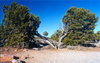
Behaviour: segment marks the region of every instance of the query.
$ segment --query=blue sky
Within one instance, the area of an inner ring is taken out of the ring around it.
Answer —
[[[34,14],[36,16],[40,16],[41,23],[39,28],[38,30],[40,34],[43,34],[44,31],[47,31],[49,34],[49,38],[55,31],[56,33],[56,31],[59,27],[59,23],[61,23],[62,18],[68,9],[71,7],[83,8],[88,9],[93,13],[95,13],[96,16],[100,17],[100,3],[99,3],[100,1],[98,0],[0,0],[0,24],[3,18],[2,6],[3,4],[8,5],[12,4],[10,3],[12,2],[16,2],[21,5],[23,5],[29,8],[30,11],[29,12]],[[99,21],[95,24],[97,25],[95,28],[94,32],[97,33],[95,32],[100,31],[100,19],[97,20]]]

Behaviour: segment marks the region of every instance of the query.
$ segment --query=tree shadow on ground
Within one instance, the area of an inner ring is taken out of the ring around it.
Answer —
[[[36,48],[41,48],[45,46],[50,45],[46,43],[41,43],[35,44],[37,43],[32,43],[29,45],[29,49]]]
[[[21,61],[21,63],[27,63],[25,61]]]
[[[92,44],[81,44],[81,46],[88,47],[96,47],[96,45]]]
[[[17,59],[16,60],[20,58],[15,56],[14,55],[13,59]],[[21,60],[20,62],[22,63],[26,63],[26,62]]]

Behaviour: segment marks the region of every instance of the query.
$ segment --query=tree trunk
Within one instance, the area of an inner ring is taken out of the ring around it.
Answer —
[[[60,49],[60,47],[62,44],[62,40],[66,37],[68,33],[66,33],[60,37],[58,45],[58,49]]]
[[[67,29],[66,31],[63,27],[62,31],[61,29],[62,33],[60,37],[58,45],[58,49],[60,49],[61,44],[62,46],[62,41],[67,35],[69,31],[70,27],[69,26],[69,22],[67,25]]]
[[[49,40],[45,38],[45,37],[41,35],[37,32],[37,36],[38,36],[43,39],[50,45],[55,49],[57,49],[53,44],[49,42]]]

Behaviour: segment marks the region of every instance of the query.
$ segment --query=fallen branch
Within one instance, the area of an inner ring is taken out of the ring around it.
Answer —
[[[37,32],[37,34],[36,35],[44,40],[55,49],[57,49],[50,41],[43,36]]]

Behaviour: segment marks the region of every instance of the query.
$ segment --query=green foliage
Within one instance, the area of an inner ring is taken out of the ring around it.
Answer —
[[[54,34],[51,35],[51,39],[56,40],[58,43],[59,39],[59,38],[61,34],[61,30],[57,30]]]
[[[44,36],[48,36],[48,32],[46,30],[43,34]]]
[[[0,24],[0,47],[3,46],[2,36],[4,29],[4,28],[3,24]]]
[[[18,4],[14,2],[12,2],[10,6],[3,5],[4,18],[2,23],[4,24],[4,34],[3,32],[2,37],[5,42],[5,46],[10,46],[19,47],[20,45],[20,48],[29,47],[29,45],[31,42],[31,40],[33,40],[35,34],[36,36],[36,32],[39,26],[40,22],[39,17],[38,16],[34,16],[34,15],[29,13],[29,9],[26,7]]]
[[[94,40],[95,40],[99,41],[100,39],[100,31],[98,31],[98,32],[94,34]]]
[[[66,26],[68,23],[70,27],[70,29],[68,35],[64,38],[63,42],[65,43],[63,44],[70,45],[74,45],[83,44],[87,42],[85,41],[91,41],[93,38],[93,31],[95,27],[95,23],[96,23],[98,18],[96,17],[94,13],[92,13],[88,10],[83,9],[85,8],[79,8],[73,7],[69,9],[68,10],[64,16],[63,15],[62,21],[64,25],[65,30],[68,30]]]

